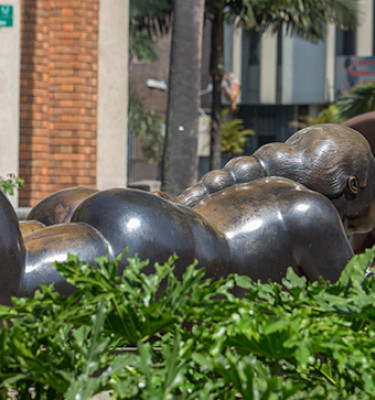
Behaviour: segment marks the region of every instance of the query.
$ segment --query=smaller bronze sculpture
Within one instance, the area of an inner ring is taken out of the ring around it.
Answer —
[[[94,263],[95,258],[107,253],[111,259],[129,246],[131,256],[137,253],[143,258],[150,260],[150,267],[156,262],[164,263],[174,251],[179,257],[175,270],[180,276],[195,257],[206,270],[207,276],[216,279],[233,272],[248,275],[254,279],[281,281],[290,265],[299,274],[316,281],[320,276],[335,281],[353,254],[345,233],[370,231],[375,225],[375,161],[367,141],[358,132],[346,127],[335,125],[322,125],[299,131],[284,143],[274,143],[263,146],[251,156],[237,158],[229,162],[222,171],[211,171],[197,184],[175,199],[163,194],[157,195],[130,189],[113,189],[99,192],[92,189],[74,188],[51,195],[38,204],[31,212],[29,218],[38,220],[41,224],[28,222],[34,231],[27,234],[26,227],[21,228],[26,233],[23,237],[13,209],[5,197],[0,194],[0,302],[9,304],[11,295],[31,296],[41,283],[49,284],[54,282],[56,289],[66,295],[74,290],[57,272],[52,262],[65,260],[67,252],[79,254],[84,262]],[[120,262],[120,271],[128,265],[125,259]]]

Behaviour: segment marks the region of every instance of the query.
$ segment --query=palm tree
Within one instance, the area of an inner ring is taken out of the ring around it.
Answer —
[[[315,42],[321,39],[325,40],[327,23],[333,23],[338,25],[343,29],[354,30],[358,24],[359,12],[359,0],[232,0],[206,0],[206,17],[210,19],[212,23],[211,61],[211,74],[213,81],[212,125],[211,136],[211,160],[210,165],[211,169],[221,169],[221,119],[220,115],[221,109],[221,83],[224,72],[224,21],[232,21],[241,26],[252,35],[260,34],[271,28],[275,33],[285,24],[288,33],[295,33],[302,37]]]
[[[187,187],[195,183],[197,178],[198,160],[197,150],[198,144],[199,116],[201,80],[201,64],[204,10],[204,0],[175,0],[172,33],[172,45],[171,52],[166,133],[162,169],[162,191],[172,195],[178,195]]]

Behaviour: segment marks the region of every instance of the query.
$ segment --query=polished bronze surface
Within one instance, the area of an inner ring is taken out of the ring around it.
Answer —
[[[28,220],[24,221],[20,221],[20,227],[23,238],[24,237],[29,234],[35,231],[46,227],[44,224],[36,220]]]
[[[72,217],[72,222],[86,223],[96,229],[107,239],[110,244],[113,254],[117,255],[129,246],[129,253],[120,263],[120,272],[127,263],[126,258],[138,253],[141,258],[150,260],[150,268],[156,262],[165,262],[174,253],[178,254],[177,267],[177,272],[180,276],[186,267],[196,258],[201,261],[201,265],[209,269],[211,277],[218,278],[224,274],[227,267],[228,257],[226,242],[223,234],[219,231],[207,220],[192,210],[165,200],[155,195],[146,192],[133,189],[113,189],[100,192],[91,196],[81,203]]]
[[[108,252],[110,257],[113,258],[110,246],[101,234],[95,229],[85,224],[63,224],[47,227],[36,231],[28,235],[24,239],[24,244],[26,251],[26,256],[24,273],[23,278],[18,291],[18,295],[23,296],[31,296],[42,282],[47,285],[54,283],[55,289],[64,294],[70,294],[74,290],[57,271],[53,264],[54,261],[65,261],[67,258],[67,252],[80,256],[80,260],[95,266],[95,259],[104,255]]]
[[[11,296],[17,295],[19,286],[22,280],[25,264],[25,250],[19,225],[17,216],[11,204],[8,199],[0,189],[0,304],[11,304]]]
[[[264,178],[249,184],[233,186],[208,197],[193,209],[215,224],[224,233],[228,244],[231,268],[231,272],[250,276],[256,280],[260,279],[264,282],[269,279],[280,282],[289,266],[293,267],[297,273],[304,275],[311,280],[317,280],[319,276],[334,281],[338,279],[344,265],[349,261],[353,254],[338,214],[328,199],[324,196],[301,185],[284,178]]]
[[[47,284],[53,282],[61,293],[69,294],[73,290],[56,271],[52,261],[65,259],[67,252],[80,255],[83,260],[93,263],[95,258],[107,252],[112,259],[129,246],[130,250],[120,264],[120,272],[127,266],[127,257],[138,253],[141,258],[150,260],[149,272],[155,262],[165,262],[173,252],[179,257],[176,268],[179,277],[196,257],[209,276],[215,279],[233,272],[247,275],[255,279],[281,281],[288,267],[292,266],[297,273],[313,281],[321,277],[335,281],[353,253],[345,233],[370,231],[375,225],[375,161],[367,141],[357,132],[349,128],[336,125],[322,125],[298,131],[287,142],[264,145],[251,156],[235,158],[219,171],[212,171],[177,198],[128,189],[114,189],[97,192],[92,189],[71,189],[57,193],[42,201],[29,216],[47,224],[66,221],[62,224],[39,229],[21,238],[19,225],[8,201],[1,194],[0,227],[2,261],[1,302],[9,302],[10,294],[31,295],[42,281]]]
[[[76,187],[72,188],[64,189],[48,196],[32,208],[26,220],[36,220],[41,222],[47,226],[70,222],[70,219],[76,208],[84,199],[98,191],[97,189],[86,187]]]

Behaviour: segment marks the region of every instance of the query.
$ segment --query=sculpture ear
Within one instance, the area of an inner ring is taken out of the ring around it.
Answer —
[[[355,196],[358,192],[358,185],[357,178],[354,176],[352,176],[348,181],[348,187],[352,194],[353,193]]]

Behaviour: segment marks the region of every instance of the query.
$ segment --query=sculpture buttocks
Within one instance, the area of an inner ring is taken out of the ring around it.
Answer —
[[[270,279],[280,282],[285,275],[288,267],[292,266],[296,272],[305,275],[311,280],[317,280],[320,276],[333,281],[338,279],[342,268],[353,255],[338,214],[327,198],[286,178],[272,178],[263,178],[252,183],[234,186],[212,195],[199,203],[194,209],[213,223],[224,233],[229,248],[231,272],[248,275],[256,280],[260,279],[264,282]],[[327,253],[331,254],[329,260],[324,258]]]
[[[30,296],[42,282],[48,284],[54,282],[59,291],[68,295],[72,289],[56,271],[51,263],[55,260],[62,260],[68,252],[79,254],[84,261],[91,263],[107,251],[111,259],[128,247],[132,256],[137,252],[142,259],[150,258],[150,263],[163,262],[174,252],[178,255],[177,273],[181,275],[195,257],[206,269],[207,275],[215,279],[232,272],[248,275],[254,279],[271,279],[280,281],[289,265],[312,281],[321,277],[335,281],[353,254],[344,231],[366,231],[375,226],[375,162],[367,141],[357,132],[349,128],[333,125],[323,125],[298,131],[285,144],[275,143],[263,146],[252,156],[240,157],[229,162],[222,171],[211,171],[196,185],[188,189],[178,198],[126,189],[115,189],[99,192],[93,189],[74,188],[53,194],[37,205],[29,215],[42,223],[25,222],[23,237],[16,216],[5,196],[0,196],[0,303],[9,303],[11,295]],[[127,268],[125,259],[119,268]],[[57,224],[47,227],[42,224]]]

